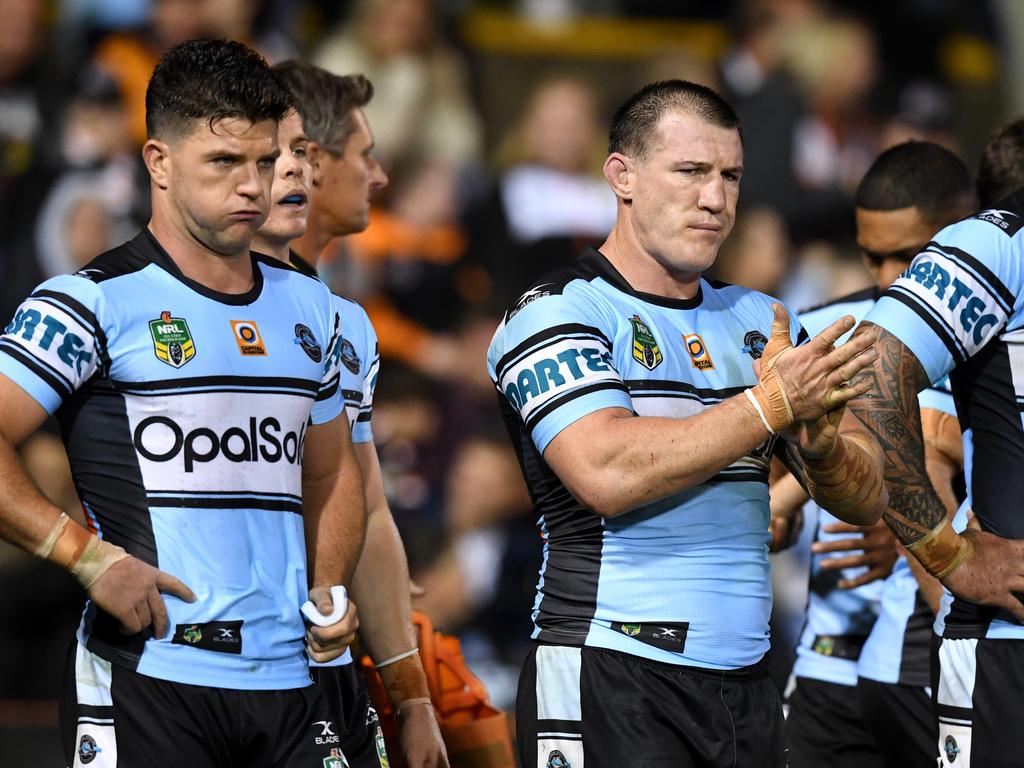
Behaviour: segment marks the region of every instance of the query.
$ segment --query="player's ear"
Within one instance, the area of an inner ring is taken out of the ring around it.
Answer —
[[[632,200],[634,175],[633,170],[633,161],[622,153],[614,152],[607,157],[603,167],[604,176],[615,194],[625,203],[629,204]]]
[[[322,185],[323,175],[322,161],[324,153],[323,147],[314,141],[310,141],[307,146],[307,154],[312,170],[312,175],[311,182],[313,187],[318,187]]]
[[[148,139],[142,149],[142,157],[152,180],[160,189],[168,189],[171,161],[168,144],[158,139]]]

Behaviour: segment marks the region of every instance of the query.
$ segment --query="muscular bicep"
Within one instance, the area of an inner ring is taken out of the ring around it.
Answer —
[[[0,435],[15,448],[41,427],[47,417],[47,412],[36,400],[7,376],[0,374]]]
[[[930,482],[926,467],[918,393],[929,384],[928,375],[912,351],[892,333],[869,322],[863,322],[857,329],[856,334],[878,332],[876,361],[858,376],[870,378],[871,387],[868,393],[852,401],[848,408],[877,440],[885,459],[885,474],[891,500],[884,515],[889,525],[903,543],[912,543],[943,521],[946,513]]]
[[[341,413],[325,423],[309,425],[305,434],[303,451],[302,481],[304,486],[322,481],[338,474],[342,471],[358,471],[353,451],[349,425],[345,413]]]

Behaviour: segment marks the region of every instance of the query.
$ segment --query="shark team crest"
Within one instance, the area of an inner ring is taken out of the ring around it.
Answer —
[[[149,322],[149,328],[154,344],[154,353],[159,360],[175,368],[180,368],[194,357],[196,353],[195,345],[185,319],[172,317],[169,311],[162,311],[160,318]]]
[[[637,314],[629,318],[633,333],[632,357],[638,362],[649,370],[653,370],[664,360],[656,340],[650,329]]]

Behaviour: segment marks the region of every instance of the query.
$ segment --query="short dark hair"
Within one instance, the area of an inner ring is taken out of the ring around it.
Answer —
[[[618,109],[611,123],[608,147],[609,154],[617,152],[639,160],[644,159],[651,148],[650,141],[662,116],[671,111],[678,111],[699,117],[711,124],[723,128],[740,130],[740,120],[733,109],[717,92],[703,85],[684,80],[674,79],[649,84],[633,95]]]
[[[306,136],[322,146],[326,151],[334,153],[343,146],[356,127],[351,116],[352,110],[366,105],[373,97],[373,85],[365,76],[358,74],[341,76],[302,61],[290,60],[275,65],[274,70],[290,90],[295,106],[301,117]]]
[[[266,120],[279,121],[292,105],[288,91],[259,54],[242,44],[234,41],[197,39],[180,44],[167,51],[156,66],[149,82],[146,94],[146,124],[148,136],[152,138],[180,135],[188,129],[188,122],[197,119],[205,120],[210,127],[218,120],[226,118],[244,118],[254,123]]]
[[[908,141],[887,149],[876,158],[859,184],[854,197],[855,206],[864,210],[887,211],[916,207],[926,222],[946,225],[968,214],[974,207],[974,192],[969,171],[960,157],[953,152],[935,143],[922,141]]]
[[[976,188],[980,204],[984,207],[988,207],[1012,193],[1024,187],[1024,119],[1018,119],[999,128],[995,131],[983,150],[979,164]]]

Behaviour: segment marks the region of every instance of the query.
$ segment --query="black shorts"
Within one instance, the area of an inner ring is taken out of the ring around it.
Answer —
[[[998,639],[955,639],[943,638],[936,643],[937,660],[933,660],[932,670],[933,682],[932,691],[938,722],[937,745],[942,766],[958,768],[1008,768],[1024,765],[1024,640]]]
[[[862,720],[855,687],[841,685],[798,676],[795,688],[787,697],[788,713],[785,726],[788,768],[883,768],[884,764],[873,739]]]
[[[62,744],[69,767],[76,768],[221,768],[244,765],[248,768],[342,768],[345,764],[339,737],[317,686],[276,691],[226,689],[177,683],[145,676],[105,661],[73,643],[71,672],[66,677],[60,716]]]
[[[857,688],[862,719],[874,740],[887,768],[935,768],[937,755],[937,731],[930,692],[924,687],[884,683],[860,677]]]
[[[358,664],[351,663],[345,665],[326,667],[311,667],[311,674],[324,696],[333,719],[338,724],[342,749],[352,768],[386,768],[388,764],[383,735],[376,711],[372,706],[368,692]]]
[[[771,768],[781,764],[782,714],[780,699],[763,662],[747,669],[723,672],[661,663],[614,651],[585,647],[539,645],[529,653],[520,678],[517,702],[517,740],[522,768],[562,768],[585,765],[589,768],[620,768],[624,766],[672,766],[676,768]]]

